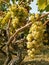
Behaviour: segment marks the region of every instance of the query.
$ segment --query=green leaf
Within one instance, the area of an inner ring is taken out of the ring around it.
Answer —
[[[6,3],[1,3],[0,6],[0,10],[5,11],[7,10],[8,6]]]
[[[47,0],[38,0],[37,4],[38,2],[38,6],[39,10],[44,10],[46,8],[47,4]]]
[[[49,5],[45,8],[46,12],[49,12]]]

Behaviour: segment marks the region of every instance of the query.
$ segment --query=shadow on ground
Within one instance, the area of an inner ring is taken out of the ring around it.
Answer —
[[[39,61],[35,60],[33,61],[24,62],[22,65],[49,65],[49,62],[44,60]]]

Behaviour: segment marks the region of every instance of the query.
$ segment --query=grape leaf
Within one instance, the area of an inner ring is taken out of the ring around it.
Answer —
[[[37,2],[39,10],[44,10],[46,8],[47,4],[47,0],[37,0]]]

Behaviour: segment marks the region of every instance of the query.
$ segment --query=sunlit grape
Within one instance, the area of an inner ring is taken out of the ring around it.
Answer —
[[[18,5],[14,4],[8,9],[14,12],[17,10],[17,6]]]
[[[35,15],[36,20],[37,19],[39,18],[39,14],[37,12]]]
[[[12,24],[15,29],[16,25],[20,24],[19,23],[19,19],[17,17],[13,19],[12,20]]]
[[[35,20],[34,16],[32,14],[29,18],[30,21],[34,22]]]
[[[33,37],[32,34],[28,34],[27,39],[28,41],[32,41]]]
[[[32,49],[32,53],[35,53],[35,49],[33,47]]]
[[[32,48],[32,42],[27,42],[27,48]]]
[[[36,55],[32,54],[29,56],[33,59],[36,57],[34,56]]]
[[[8,22],[9,18],[10,18],[11,14],[10,12],[7,12],[6,16],[3,18],[2,23],[3,25]]]
[[[27,35],[27,39],[28,43],[27,41],[27,47],[29,50],[28,51],[28,55],[32,58],[34,58],[35,53],[39,53],[37,52],[39,51],[42,47],[43,39],[45,28],[45,27],[42,23],[41,21],[35,21],[31,26],[29,32],[28,37]],[[47,40],[44,41],[49,42]],[[39,48],[39,50],[37,49]],[[37,50],[38,50],[38,51],[37,51]]]
[[[37,45],[38,42],[35,40],[33,40],[32,43],[32,45]]]

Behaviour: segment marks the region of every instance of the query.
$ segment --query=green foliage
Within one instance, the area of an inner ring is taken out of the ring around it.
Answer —
[[[46,3],[47,0],[38,0],[38,4],[39,10],[44,10],[46,8],[47,4],[47,1]]]
[[[41,10],[44,11],[49,11],[48,8],[49,10],[48,6],[49,8],[49,0],[37,0],[38,7],[41,12]]]
[[[22,57],[23,58],[25,53],[28,53],[29,56],[33,58],[34,58],[34,56],[36,55],[36,51],[37,53],[40,52],[41,47],[42,49],[43,43],[47,42],[45,43],[49,43],[49,25],[43,25],[43,21],[44,22],[49,19],[49,17],[47,16],[44,17],[44,16],[40,18],[41,14],[42,13],[37,14],[39,13],[33,14],[32,12],[32,15],[29,11],[33,8],[30,7],[31,2],[35,1],[33,0],[11,0],[12,4],[11,5],[10,0],[0,0],[0,44],[1,46],[5,44],[5,48],[5,49],[3,47],[4,50],[4,52],[6,48],[7,51],[7,47],[8,47],[8,51],[7,52],[6,50],[7,58],[10,54],[11,56],[12,55],[12,51],[11,54],[9,51],[14,50],[17,52],[18,51],[19,52],[21,56],[20,61]],[[49,0],[37,0],[37,3],[39,12],[48,11],[49,13]],[[25,25],[27,27],[27,24],[28,26],[28,28],[25,29]],[[32,24],[33,25],[29,25],[31,22]],[[24,51],[25,52],[22,51],[23,49]],[[22,53],[23,54],[20,53],[21,51]],[[17,64],[20,65],[20,64],[21,63]],[[44,15],[43,13],[42,15]],[[8,43],[6,44],[4,43]],[[7,54],[9,53],[9,55]],[[5,65],[7,65],[6,63]]]
[[[5,3],[0,3],[0,10],[2,11],[6,11],[8,7],[9,6]]]
[[[49,5],[47,5],[48,6],[44,9],[48,12],[49,12]]]

